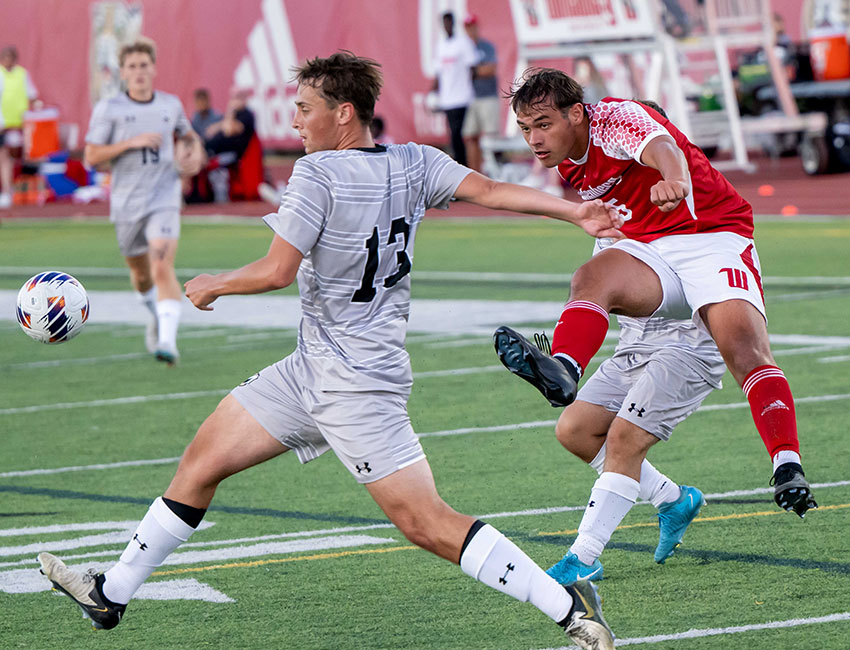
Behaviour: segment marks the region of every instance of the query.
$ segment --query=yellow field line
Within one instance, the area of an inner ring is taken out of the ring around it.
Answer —
[[[389,547],[325,553],[292,557],[264,559],[260,560],[175,569],[156,571],[152,576],[164,576],[203,572],[220,569],[247,568],[291,562],[340,558],[360,555],[388,553],[403,550],[412,550],[420,548],[413,545]],[[712,517],[699,517],[692,521],[701,522],[739,519],[760,516],[782,515],[785,511],[765,511],[752,513],[742,513]],[[656,526],[657,522],[648,522],[619,526],[617,530],[622,529]],[[554,535],[575,534],[578,530],[565,530],[552,532],[539,532],[540,536]],[[830,510],[850,507],[850,503],[818,507],[819,510]]]
[[[402,550],[416,549],[420,547],[410,545],[339,552],[331,553],[326,553],[303,556],[267,559],[245,562],[236,562],[225,564],[221,564],[160,571],[153,572],[152,576],[162,576],[201,572],[220,569],[255,567],[264,565],[299,561],[312,560],[331,559],[357,555],[387,553]]]
[[[784,510],[772,510],[752,513],[741,513],[711,517],[699,517],[694,519],[692,523],[738,519],[761,516],[769,516],[786,514]],[[653,527],[657,526],[657,522],[646,522],[619,526],[617,530],[633,528],[648,527]],[[539,535],[544,536],[549,536],[571,534],[579,533],[577,529],[550,532],[540,532]],[[850,507],[850,503],[817,507],[820,511],[844,508]]]

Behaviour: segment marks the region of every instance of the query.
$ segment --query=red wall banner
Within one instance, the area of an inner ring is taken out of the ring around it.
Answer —
[[[117,48],[140,33],[157,41],[157,87],[180,96],[191,118],[193,91],[199,87],[210,88],[214,106],[222,111],[232,86],[250,89],[249,105],[257,115],[258,131],[265,145],[297,149],[301,144],[290,127],[295,89],[290,82],[292,67],[303,60],[345,49],[375,59],[383,65],[385,86],[376,112],[386,120],[387,135],[395,141],[446,142],[445,118],[429,111],[424,100],[433,78],[432,53],[442,30],[440,16],[446,9],[456,12],[458,27],[468,9],[478,15],[481,35],[497,45],[500,87],[507,89],[514,78],[517,46],[509,0],[215,0],[74,0],[36,0],[0,3],[0,45],[13,44],[19,49],[20,63],[29,70],[45,104],[59,108],[62,122],[78,124],[82,142],[94,100],[117,89]],[[772,0],[773,7],[783,15],[791,37],[799,38],[804,20],[800,0]]]

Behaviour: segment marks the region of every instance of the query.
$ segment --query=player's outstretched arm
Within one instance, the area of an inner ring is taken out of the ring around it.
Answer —
[[[84,162],[90,166],[96,166],[108,162],[131,149],[150,148],[160,148],[163,139],[159,133],[146,133],[112,144],[102,144],[86,143],[84,151]]]
[[[615,208],[609,206],[599,200],[577,203],[564,200],[535,189],[514,184],[495,181],[473,171],[465,177],[455,192],[455,198],[489,208],[507,210],[523,213],[541,215],[573,223],[592,236],[621,238],[622,234],[617,230],[623,223],[622,217]]]
[[[239,294],[243,295],[262,293],[286,287],[294,281],[303,256],[301,252],[279,236],[275,235],[266,256],[239,269],[214,275],[202,274],[185,283],[185,294],[198,309],[212,311],[210,304],[223,295]]]
[[[668,136],[659,136],[650,141],[641,154],[642,163],[657,170],[661,173],[663,180],[653,185],[650,191],[650,201],[663,212],[668,212],[674,209],[691,191],[691,186],[686,158],[673,139]]]

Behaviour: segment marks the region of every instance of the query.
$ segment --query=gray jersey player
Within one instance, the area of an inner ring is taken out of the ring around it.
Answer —
[[[461,566],[463,572],[496,589],[535,606],[561,625],[582,648],[613,649],[613,637],[604,621],[594,587],[586,581],[563,588],[495,528],[453,510],[439,496],[428,464],[405,409],[412,376],[403,343],[409,309],[409,283],[416,231],[427,207],[444,207],[452,196],[484,206],[546,215],[572,221],[593,235],[616,234],[617,212],[598,201],[577,205],[528,188],[498,183],[461,166],[434,148],[414,144],[375,146],[368,129],[382,81],[377,63],[344,52],[306,62],[299,70],[294,123],[308,155],[298,161],[277,214],[265,217],[274,234],[267,256],[233,272],[195,277],[185,285],[188,298],[205,311],[220,295],[262,293],[288,285],[297,277],[303,314],[296,352],[259,372],[227,396],[200,429],[186,451],[168,490],[154,502],[116,566],[88,582],[48,553],[39,555],[44,573],[104,627],[114,627],[137,588],[199,524],[220,480],[292,449],[305,462],[330,448],[406,537],[418,545]]]
[[[172,364],[178,359],[176,337],[179,320],[181,293],[174,269],[180,226],[181,189],[180,174],[192,175],[198,172],[204,157],[200,138],[194,133],[177,96],[154,90],[156,54],[153,44],[146,40],[122,47],[119,57],[122,78],[128,87],[126,92],[98,102],[94,109],[86,138],[85,161],[92,166],[111,161],[110,219],[114,222],[119,246],[130,270],[131,281],[141,300],[151,312],[151,320],[146,332],[146,346],[159,360]]]
[[[682,320],[657,317],[635,318],[619,316],[620,334],[616,350],[582,386],[575,401],[562,412],[556,427],[556,435],[564,447],[589,464],[601,475],[606,468],[607,438],[617,438],[629,457],[612,458],[614,466],[639,464],[640,497],[658,508],[659,538],[654,561],[664,563],[671,555],[704,502],[703,493],[695,487],[679,485],[657,470],[645,457],[649,448],[660,440],[668,440],[674,428],[698,408],[711,391],[720,387],[726,367],[712,338],[682,313]],[[578,535],[563,558],[547,571],[562,584],[581,579],[601,580],[604,570],[598,559],[614,530],[606,500],[592,497],[593,508],[587,508],[578,530]],[[681,288],[672,271],[659,273],[667,302],[680,300]],[[597,243],[596,252],[605,246]],[[634,441],[624,446],[623,441]]]

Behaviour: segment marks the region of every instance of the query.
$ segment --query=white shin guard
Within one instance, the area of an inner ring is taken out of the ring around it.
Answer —
[[[476,532],[465,548],[460,559],[460,566],[464,572],[477,580],[522,602],[530,602],[556,622],[562,621],[568,614],[572,605],[572,599],[562,586],[550,577],[520,549],[497,530],[489,525],[483,525]]]
[[[103,587],[104,595],[113,602],[126,605],[141,585],[163,562],[170,553],[189,538],[195,529],[180,519],[159,496],[152,504],[120,557],[119,562],[105,573],[105,581]]]

